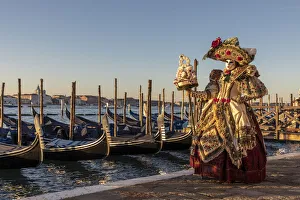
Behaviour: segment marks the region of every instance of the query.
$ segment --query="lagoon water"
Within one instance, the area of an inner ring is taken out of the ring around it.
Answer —
[[[102,184],[115,181],[135,178],[168,173],[189,168],[189,150],[182,150],[180,151],[163,151],[156,154],[146,155],[138,155],[110,156],[101,160],[91,160],[74,162],[46,161],[36,168],[27,168],[16,170],[0,170],[0,200],[13,199],[41,194],[44,193],[53,192],[71,189],[78,187]],[[291,152],[300,151],[300,143],[286,143],[266,142],[268,152],[268,156],[287,153]],[[97,106],[86,107],[76,106],[76,113],[81,114],[97,114]],[[60,114],[60,106],[46,106],[43,113],[47,114]],[[5,108],[5,114],[17,114],[17,108]],[[69,123],[66,117],[63,118],[59,115],[52,115],[54,119]],[[22,114],[30,114],[30,108],[25,105],[22,109]],[[86,115],[85,118],[97,121],[97,115]],[[22,116],[22,120],[33,122],[32,116]],[[175,112],[179,112],[180,108],[175,108]],[[132,107],[132,110],[137,112],[137,108]],[[154,114],[158,110],[153,107]],[[118,112],[122,112],[122,109],[118,109]],[[168,107],[165,111],[169,112]],[[103,108],[102,113],[106,112]]]

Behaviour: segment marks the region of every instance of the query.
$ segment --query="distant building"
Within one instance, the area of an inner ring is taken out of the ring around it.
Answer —
[[[53,104],[57,105],[62,103],[65,104],[63,103],[67,103],[69,102],[69,98],[71,98],[66,96],[66,95],[52,95],[52,100]]]
[[[98,98],[97,96],[87,95],[80,95],[82,96],[77,96],[76,100],[77,99],[80,99],[83,103],[84,101],[86,105],[97,105],[98,103]]]
[[[7,105],[17,105],[17,98],[16,98],[12,96],[8,95],[3,97],[4,101],[4,103],[2,104]]]
[[[139,104],[139,99],[135,99],[131,97],[129,97],[125,100],[128,101],[126,103],[131,105],[134,106],[138,106]]]
[[[88,95],[79,95],[75,98],[78,99],[79,99],[83,102],[78,101],[80,100],[76,100],[79,104],[79,102],[84,105],[98,105],[98,98],[99,98],[98,96]],[[101,104],[104,105],[108,102],[110,101],[107,98],[103,97],[101,97]]]
[[[293,106],[300,106],[300,90],[299,88],[298,98],[296,98],[293,102]]]
[[[35,91],[35,93],[29,94],[22,94],[21,97],[21,103],[24,104],[28,104],[39,105],[40,97],[40,89],[38,85],[37,88]],[[46,90],[43,90],[43,101],[44,105],[51,104],[52,104],[52,100],[51,96],[50,96],[46,94]],[[18,95],[16,94],[14,94],[13,97],[18,98]]]
[[[66,97],[66,95],[52,95],[52,99],[65,99]]]

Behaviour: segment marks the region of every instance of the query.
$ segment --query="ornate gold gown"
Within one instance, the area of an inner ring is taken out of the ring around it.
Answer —
[[[251,182],[260,182],[265,179],[266,152],[262,134],[255,116],[251,108],[246,102],[252,99],[259,98],[267,94],[267,90],[263,83],[258,79],[259,75],[255,65],[245,65],[247,66],[238,67],[231,71],[225,71],[216,84],[209,84],[203,92],[192,92],[192,96],[200,98],[202,100],[208,100],[202,111],[200,119],[196,125],[191,150],[190,165],[195,168],[195,173],[200,174],[204,176],[217,178],[221,181],[234,182],[234,181]]]

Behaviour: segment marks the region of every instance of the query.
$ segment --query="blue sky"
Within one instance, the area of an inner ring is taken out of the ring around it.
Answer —
[[[300,1],[265,0],[241,1],[153,0],[149,1],[131,0],[114,0],[108,1],[94,0],[54,0],[50,1],[30,0],[25,1],[11,0],[7,1],[1,0],[0,5],[0,81],[6,83],[6,94],[17,93],[17,79],[22,78],[22,93],[31,93],[39,83],[40,78],[44,78],[44,86],[48,94],[71,94],[71,81],[77,81],[77,94],[86,94],[97,95],[98,84],[102,86],[102,96],[113,98],[114,78],[118,79],[119,86],[118,97],[123,97],[125,91],[129,97],[138,97],[139,85],[143,86],[143,92],[147,94],[147,85],[150,78],[153,82],[153,99],[157,98],[164,87],[166,91],[166,98],[170,100],[172,91],[177,91],[173,84],[178,64],[178,56],[183,53],[191,59],[199,59],[198,71],[199,89],[203,89],[208,81],[208,73],[215,68],[223,69],[224,63],[211,60],[201,61],[202,57],[210,47],[211,41],[218,37],[224,39],[235,36],[239,38],[241,47],[257,47],[257,56],[253,62],[257,67],[261,75],[261,79],[268,88],[273,99],[276,92],[288,102],[290,92],[297,96],[300,88],[300,49],[300,27],[299,23],[300,15]],[[181,92],[175,92],[176,99],[181,99]]]

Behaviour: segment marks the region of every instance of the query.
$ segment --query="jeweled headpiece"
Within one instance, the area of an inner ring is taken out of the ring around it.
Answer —
[[[225,40],[222,42],[221,38],[219,36],[217,39],[213,41],[211,47],[208,52],[204,55],[203,59],[204,61],[207,57],[208,58],[225,62],[227,60],[233,60],[237,62],[241,65],[245,65],[248,64],[253,61],[256,53],[256,49],[254,48],[242,48],[239,46],[239,42],[237,37],[233,37]]]
[[[182,54],[179,57],[179,66],[176,75],[176,77],[173,82],[177,88],[179,90],[183,90],[195,87],[199,86],[198,85],[198,83],[196,73],[193,68],[194,67],[190,65],[190,59],[186,56]]]

